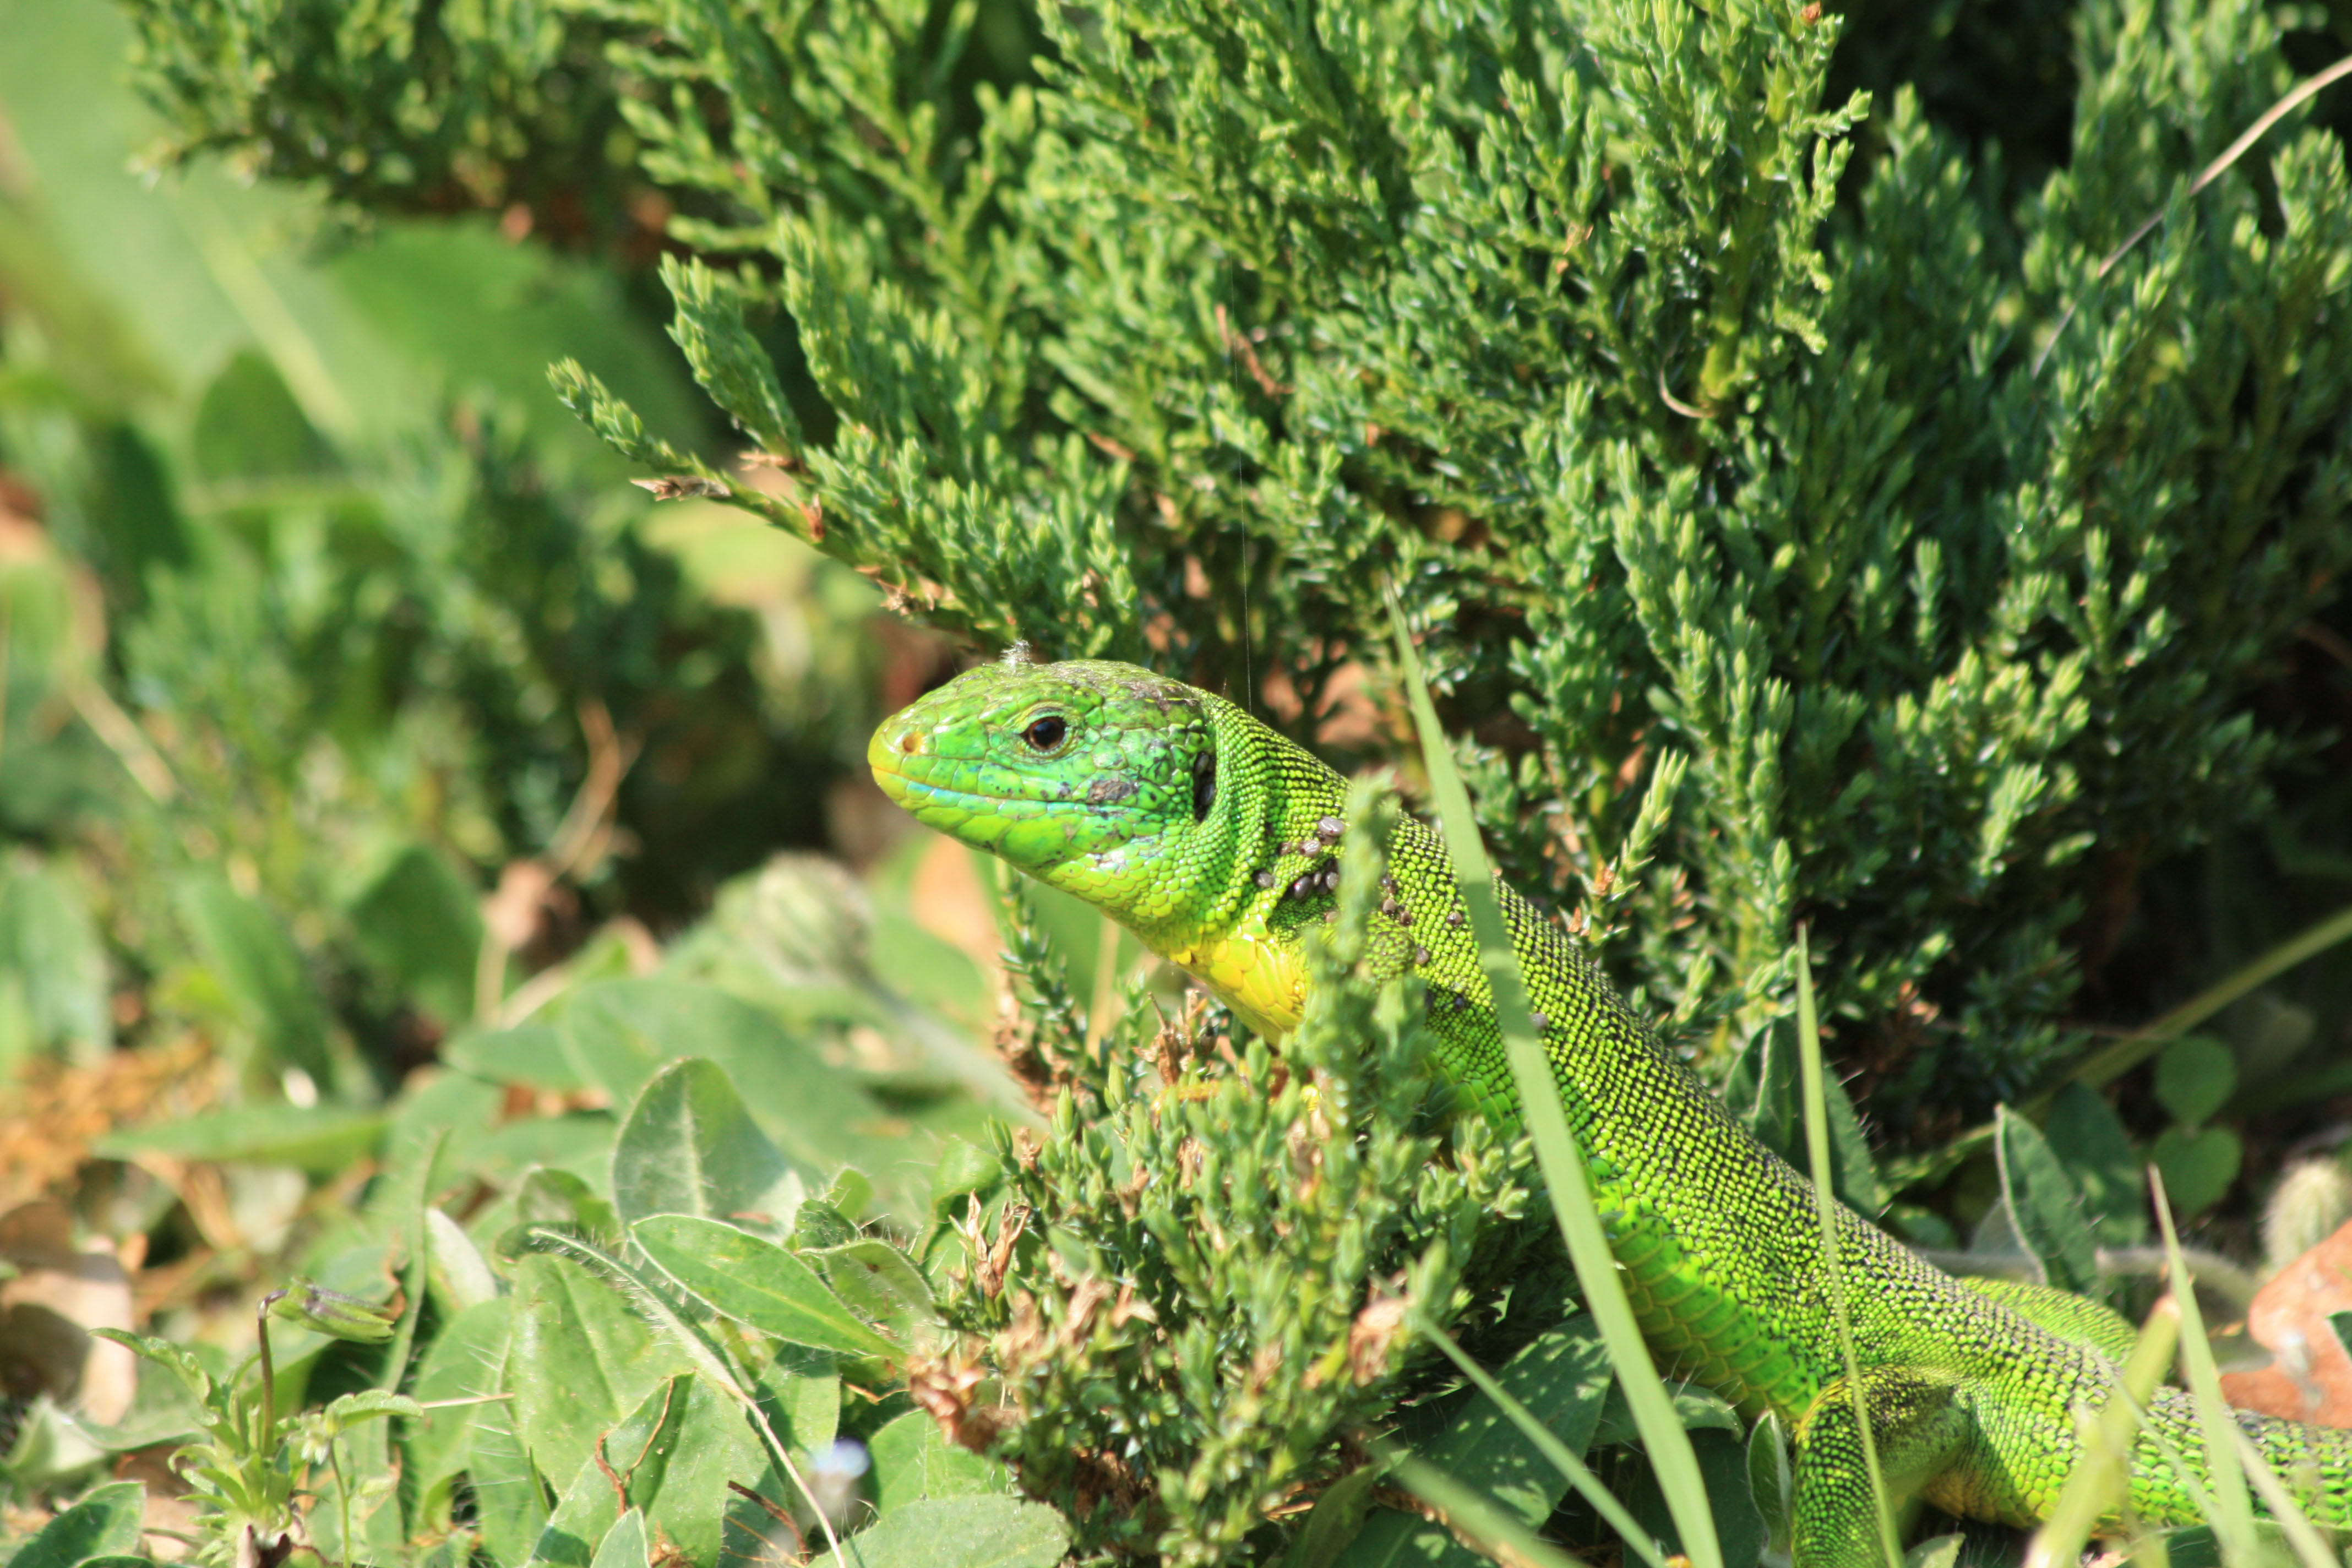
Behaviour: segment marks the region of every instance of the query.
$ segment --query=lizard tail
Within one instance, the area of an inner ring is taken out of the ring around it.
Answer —
[[[2352,1430],[2311,1425],[2241,1412],[2236,1418],[2273,1469],[2285,1481],[2309,1519],[2315,1524],[2337,1529],[2352,1526]]]
[[[2330,1528],[2352,1528],[2352,1430],[2314,1426],[2244,1411],[2232,1411],[2237,1425],[2313,1523]],[[2151,1430],[2142,1433],[2135,1458],[2132,1507],[2137,1516],[2151,1522],[2192,1523],[2205,1519],[2196,1493],[2210,1489],[2210,1468],[2193,1401],[2184,1391],[2159,1390],[2149,1412]],[[2194,1471],[2194,1490],[2174,1474],[2164,1447],[2179,1452]],[[2256,1497],[2257,1511],[2267,1513]]]

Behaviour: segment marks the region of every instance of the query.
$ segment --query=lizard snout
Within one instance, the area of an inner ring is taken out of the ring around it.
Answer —
[[[902,794],[902,770],[908,763],[925,757],[929,746],[926,728],[903,712],[879,725],[869,741],[867,761],[877,781],[892,798],[897,799]]]

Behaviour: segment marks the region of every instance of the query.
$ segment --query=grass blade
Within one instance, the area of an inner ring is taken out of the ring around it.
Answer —
[[[1653,1568],[1667,1568],[1663,1548],[1579,1458],[1458,1345],[1456,1342],[1425,1314],[1417,1314],[1420,1331],[1439,1346],[1480,1392],[1491,1400],[1620,1536],[1626,1548]]]
[[[2238,1429],[2221,1393],[2216,1366],[2195,1297],[2192,1279],[2180,1252],[2176,1226],[2159,1171],[2150,1165],[2148,1177],[2170,1268],[2171,1296],[2181,1316],[2182,1354],[2203,1437],[2212,1507],[2211,1523],[2231,1561],[2253,1562],[2257,1548],[2247,1478],[2233,1437]]]
[[[1890,1568],[1903,1568],[1904,1559],[1889,1504],[1868,1412],[1837,1242],[1828,1111],[1815,999],[1811,982],[1808,938],[1801,926],[1798,933],[1797,996],[1801,1086],[1818,1225],[1832,1311],[1843,1357],[1848,1390],[1872,1491],[1882,1551]]]
[[[1490,989],[1496,1019],[1528,1129],[1573,1265],[1607,1346],[1685,1555],[1695,1568],[1722,1568],[1722,1553],[1696,1458],[1640,1331],[1587,1184],[1585,1169],[1532,1020],[1532,1013],[1465,788],[1454,766],[1393,589],[1388,603],[1406,689],[1412,703],[1434,802]]]

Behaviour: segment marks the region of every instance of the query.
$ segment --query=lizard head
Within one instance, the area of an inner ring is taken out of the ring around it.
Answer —
[[[1207,694],[1132,665],[1091,660],[1033,665],[1016,658],[970,670],[892,717],[877,729],[869,745],[868,763],[883,792],[923,824],[982,848],[1139,927],[1154,923],[1171,897],[1188,843],[1210,820],[1217,802],[1217,736]]]

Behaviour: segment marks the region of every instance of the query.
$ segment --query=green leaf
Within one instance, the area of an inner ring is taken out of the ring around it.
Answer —
[[[110,1134],[93,1143],[93,1151],[108,1158],[127,1159],[152,1152],[185,1160],[289,1165],[320,1174],[342,1171],[374,1151],[390,1122],[384,1113],[329,1106],[303,1107],[278,1104],[248,1106],[204,1113],[131,1131]]]
[[[678,436],[701,429],[696,400],[670,347],[642,316],[624,303],[624,288],[612,270],[543,245],[510,244],[488,219],[438,216],[430,221],[387,221],[377,224],[369,244],[344,248],[323,269],[356,317],[426,378],[478,398],[486,395],[531,430],[533,457],[562,474],[603,477],[613,462],[546,397],[546,365],[559,356],[576,353],[594,364],[662,430]]]
[[[423,1352],[413,1389],[415,1399],[427,1407],[422,1419],[403,1429],[402,1443],[409,1479],[422,1494],[464,1472],[477,1427],[502,1401],[459,1405],[442,1403],[499,1395],[512,1321],[513,1300],[499,1298],[479,1302],[453,1314]]]
[[[43,1047],[66,1049],[78,1059],[88,1059],[112,1044],[107,959],[103,941],[79,887],[54,869],[35,864],[16,870],[0,889],[0,963],[20,978],[28,1019]]]
[[[838,1295],[864,1318],[886,1325],[896,1338],[905,1339],[919,1327],[937,1322],[939,1314],[929,1282],[909,1258],[891,1244],[877,1238],[866,1238],[806,1254],[807,1260],[818,1264]]]
[[[2197,1132],[2176,1127],[2162,1131],[2150,1147],[2150,1161],[2162,1174],[2178,1215],[2193,1217],[2225,1197],[2242,1167],[2243,1147],[2238,1134],[2227,1128],[2208,1128]]]
[[[1905,1568],[1958,1568],[1961,1550],[1967,1539],[1961,1532],[1951,1532],[1932,1537],[1911,1547],[1905,1555]]]
[[[1010,1472],[1000,1463],[946,1441],[936,1420],[924,1411],[915,1409],[895,1418],[872,1436],[868,1442],[877,1510],[885,1515],[918,1499],[1009,1494],[1013,1485]]]
[[[2223,1043],[2205,1036],[2187,1036],[2168,1045],[2156,1060],[2155,1090],[2158,1099],[2178,1121],[2191,1130],[2201,1125],[2224,1106],[2235,1089],[2237,1075],[2234,1057]]]
[[[1581,1314],[1540,1334],[1493,1373],[1495,1380],[1575,1456],[1581,1458],[1598,1428],[1614,1382],[1605,1346],[1591,1314]],[[1481,1391],[1434,1436],[1415,1446],[1419,1456],[1451,1476],[1477,1478],[1482,1495],[1528,1526],[1540,1526],[1568,1489],[1570,1481],[1487,1394]],[[1400,1561],[1469,1563],[1477,1561],[1442,1527],[1413,1516],[1385,1510],[1370,1520],[1345,1557],[1349,1565]]]
[[[715,1220],[684,1215],[655,1215],[638,1221],[630,1230],[637,1244],[662,1270],[721,1314],[790,1342],[852,1355],[896,1359],[903,1354],[900,1348],[868,1327],[828,1287],[814,1268],[784,1248]]]
[[[430,1157],[436,1167],[423,1183],[436,1192],[446,1191],[468,1173],[482,1175],[486,1184],[504,1184],[482,1166],[481,1151],[486,1143],[513,1123],[509,1120],[508,1097],[499,1087],[458,1071],[414,1075],[388,1104],[391,1123],[381,1156],[388,1182],[414,1191],[419,1179],[415,1163]]]
[[[1765,1523],[1748,1487],[1748,1459],[1745,1436],[1736,1431],[1708,1429],[1690,1434],[1717,1537],[1722,1542],[1727,1563],[1757,1563],[1766,1538]],[[1636,1520],[1654,1535],[1670,1554],[1685,1551],[1653,1468],[1638,1467],[1625,1494],[1625,1502]]]
[[[592,1568],[596,1548],[617,1523],[623,1501],[605,1468],[592,1461],[580,1467],[562,1491],[531,1547],[528,1561],[531,1568]]]
[[[378,975],[398,994],[446,1024],[470,1018],[475,1011],[476,973],[482,942],[482,928],[476,891],[446,854],[425,844],[411,843],[397,853],[348,910],[358,946]]]
[[[1738,1433],[1745,1427],[1736,1410],[1718,1395],[1695,1384],[1669,1383],[1665,1386],[1674,1417],[1685,1431],[1720,1430]],[[1610,1389],[1591,1444],[1598,1447],[1641,1444],[1642,1435],[1620,1384]]]
[[[590,1568],[647,1568],[648,1561],[646,1522],[643,1515],[634,1508],[622,1515],[604,1537],[593,1556]]]
[[[1777,1413],[1768,1411],[1756,1424],[1748,1439],[1746,1465],[1749,1497],[1764,1531],[1766,1551],[1786,1560],[1792,1548],[1793,1477],[1785,1429]]]
[[[441,1047],[441,1059],[450,1067],[501,1085],[516,1085],[554,1093],[574,1093],[592,1086],[567,1049],[562,1033],[552,1025],[527,1024],[503,1030],[467,1030],[453,1037]]]
[[[621,1128],[613,1156],[614,1206],[625,1224],[656,1214],[685,1215],[788,1227],[811,1185],[756,1125],[726,1072],[709,1060],[691,1058],[668,1066],[649,1079]]]
[[[2053,1097],[2045,1126],[2046,1143],[2080,1192],[2095,1235],[2102,1243],[2117,1247],[2141,1245],[2148,1236],[2148,1220],[2143,1169],[2119,1118],[2102,1094],[2085,1085],[2070,1081]]]
[[[469,1173],[488,1182],[524,1179],[540,1168],[583,1181],[593,1194],[608,1183],[615,1119],[602,1110],[526,1117],[508,1123],[455,1151]]]
[[[756,1382],[756,1394],[773,1428],[793,1452],[813,1457],[833,1442],[838,1430],[841,1404],[841,1383],[832,1353],[786,1342]]]
[[[1754,1030],[1732,1064],[1722,1091],[1728,1108],[1759,1143],[1785,1159],[1795,1159],[1799,1145],[1798,1076],[1799,1067],[1792,1021],[1782,1019]]]
[[[952,1136],[943,1139],[940,1153],[932,1174],[933,1212],[944,1212],[960,1198],[991,1191],[1003,1180],[1003,1163],[994,1153],[961,1138]]]
[[[574,1476],[593,1453],[597,1440],[645,1401],[649,1392],[691,1364],[684,1352],[658,1339],[612,1285],[570,1258],[532,1254],[517,1263],[513,1342],[508,1364],[508,1388],[514,1394],[517,1422],[537,1469],[549,1475]]]
[[[522,1437],[512,1401],[480,1405],[473,1417],[471,1432],[467,1441],[465,1470],[476,1500],[477,1519],[484,1547],[503,1568],[517,1568],[528,1559],[548,1517],[546,1489]],[[503,1374],[505,1356],[497,1369]]]
[[[563,1491],[533,1548],[532,1561],[572,1568],[591,1568],[593,1551],[590,1543],[604,1540],[626,1508],[646,1509],[663,1494],[671,1461],[679,1452],[685,1437],[684,1411],[693,1377],[683,1374],[658,1384],[627,1416],[600,1435],[600,1443]]]
[[[189,936],[236,1010],[239,1021],[253,1032],[268,1058],[301,1067],[322,1084],[329,1079],[325,1012],[299,952],[274,914],[215,877],[194,874],[181,880],[173,900]]]
[[[159,1337],[146,1336],[110,1327],[99,1327],[89,1330],[92,1336],[122,1345],[145,1361],[171,1372],[189,1395],[199,1402],[211,1401],[218,1383],[212,1370],[204,1365],[194,1350]]]
[[[825,1172],[863,1153],[868,1130],[887,1121],[883,1108],[830,1065],[812,1045],[788,1032],[770,1015],[714,987],[656,979],[625,979],[593,983],[571,994],[560,1022],[567,1048],[582,1074],[622,1104],[632,1102],[660,1067],[688,1055],[707,1058],[723,1068],[762,1130],[802,1166]]]
[[[314,426],[278,371],[265,355],[247,350],[234,354],[206,385],[196,408],[192,448],[196,472],[207,479],[266,479],[333,472],[338,466],[335,451]]]
[[[1530,1568],[1574,1568],[1575,1560],[1547,1543],[1507,1511],[1492,1504],[1475,1489],[1417,1457],[1402,1454],[1394,1458],[1392,1473],[1397,1482],[1440,1512],[1486,1557]]]
[[[612,1205],[597,1195],[583,1178],[569,1171],[542,1168],[532,1170],[524,1179],[517,1193],[517,1219],[522,1222],[575,1226],[592,1234],[617,1237],[622,1230],[620,1221]]]
[[[1304,1521],[1281,1563],[1281,1568],[1332,1568],[1361,1531],[1371,1505],[1371,1494],[1381,1476],[1380,1466],[1367,1463],[1349,1472],[1326,1489]]]
[[[8,1568],[76,1568],[100,1558],[134,1554],[140,1541],[145,1503],[144,1485],[135,1481],[120,1481],[100,1485],[47,1523],[11,1558]]]
[[[1754,1031],[1734,1063],[1723,1090],[1728,1106],[1759,1142],[1785,1159],[1799,1163],[1804,1159],[1799,1091],[1801,1060],[1795,1017],[1784,1016]],[[1843,1083],[1825,1075],[1822,1092],[1829,1117],[1833,1190],[1847,1205],[1868,1217],[1884,1214],[1889,1199],[1851,1099]]]
[[[843,1556],[828,1553],[816,1560],[815,1568],[1053,1568],[1068,1547],[1068,1525],[1054,1509],[1012,1498],[919,1499],[890,1513],[844,1543]]]
[[[1854,1107],[1843,1083],[1833,1075],[1824,1075],[1822,1091],[1830,1132],[1833,1193],[1850,1206],[1865,1216],[1874,1218],[1885,1213],[1889,1200]]]
[[[138,1372],[132,1405],[117,1424],[103,1425],[81,1416],[74,1425],[90,1440],[111,1453],[194,1440],[219,1415],[205,1404],[218,1385],[234,1375],[234,1363],[225,1349],[206,1343],[184,1348],[157,1340],[146,1342],[173,1352],[170,1357],[159,1355],[139,1343],[141,1337],[102,1328],[91,1330],[93,1336],[126,1344],[144,1363]]]
[[[458,1223],[439,1207],[427,1207],[423,1213],[431,1284],[444,1313],[460,1313],[499,1299],[499,1282],[486,1258]]]
[[[2095,1295],[2099,1288],[2096,1243],[2080,1194],[2041,1133],[2030,1121],[2002,1106],[1997,1110],[1995,1148],[2001,1193],[2022,1242],[2042,1267],[2043,1283],[2075,1295]]]
[[[725,1521],[739,1502],[728,1483],[739,1483],[780,1500],[787,1497],[789,1483],[772,1468],[772,1460],[743,1407],[698,1375],[681,1383],[671,1415],[677,1431],[656,1489],[632,1485],[630,1498],[646,1511],[648,1521],[692,1563],[722,1562]]]

